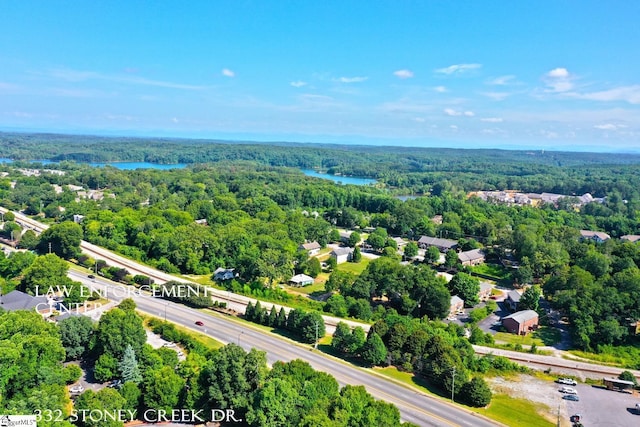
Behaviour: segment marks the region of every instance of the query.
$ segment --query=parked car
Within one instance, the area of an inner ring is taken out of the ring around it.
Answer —
[[[574,380],[570,378],[558,378],[557,383],[574,386],[578,385],[576,384],[578,383]]]
[[[73,386],[69,389],[70,393],[75,394],[79,394],[83,392],[84,391],[84,387],[83,386],[78,384],[78,385]]]
[[[204,326],[204,323],[201,321],[197,321],[194,323],[198,326]]]
[[[573,401],[578,401],[580,400],[578,395],[572,394],[565,394],[563,397],[563,399]]]
[[[176,343],[170,342],[166,342],[168,343],[163,344],[163,347],[168,348],[172,348],[176,347]]]
[[[559,389],[559,391],[566,394],[570,394],[574,395],[578,393],[577,392],[574,388],[570,387],[563,387]]]

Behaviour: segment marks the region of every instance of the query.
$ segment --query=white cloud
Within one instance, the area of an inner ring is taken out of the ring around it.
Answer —
[[[396,77],[403,79],[411,78],[414,77],[414,73],[411,71],[407,69],[400,69],[402,70],[398,70],[393,73]]]
[[[570,75],[567,69],[565,68],[556,68],[546,73],[547,77],[554,78],[568,78]]]
[[[448,126],[453,130],[456,131],[458,130],[458,126],[456,125],[452,125]]]
[[[481,118],[480,120],[484,122],[494,123],[498,123],[503,122],[503,119],[498,117],[488,117],[486,118]]]
[[[482,66],[481,64],[473,63],[471,64],[455,64],[444,68],[436,69],[435,72],[437,73],[449,75],[455,74],[459,74],[464,72],[481,68]]]
[[[475,113],[471,111],[458,111],[454,109],[450,108],[446,108],[442,111],[447,115],[452,116],[463,116],[471,117],[475,116]]]
[[[307,82],[301,81],[294,81],[290,82],[290,85],[297,88],[302,87],[307,85]]]
[[[440,93],[444,93],[448,92],[448,89],[444,86],[437,86],[433,88],[434,91]]]
[[[412,120],[419,123],[423,123],[427,120],[424,118],[420,117],[416,117]]]
[[[341,77],[333,80],[343,83],[357,83],[367,81],[368,77],[361,76],[358,76],[354,77]]]
[[[602,130],[616,130],[628,127],[625,125],[618,125],[610,123],[605,123],[607,124],[595,125],[594,128]]]
[[[546,73],[544,77],[544,81],[548,87],[545,92],[549,92],[560,93],[567,92],[573,89],[574,85],[573,81],[574,77],[566,68],[555,68]]]
[[[180,121],[175,117],[174,117],[170,120],[174,123],[178,123]]]
[[[491,85],[499,85],[499,86],[511,84],[515,80],[515,76],[513,75],[503,75],[505,76],[500,76],[492,79],[486,82],[486,84]]]
[[[235,72],[232,70],[227,68],[223,68],[221,72],[223,76],[230,77],[235,77]]]
[[[640,104],[640,85],[619,87],[607,90],[588,93],[581,94],[571,93],[570,96],[582,99],[607,102],[614,101],[623,101],[632,104]]]

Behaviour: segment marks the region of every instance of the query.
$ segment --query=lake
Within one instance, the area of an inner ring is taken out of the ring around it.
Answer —
[[[124,170],[147,169],[157,169],[161,170],[176,169],[181,169],[186,167],[186,164],[159,164],[147,162],[120,162],[104,163],[90,162],[89,165],[96,167],[103,167],[107,165],[111,166],[118,169]]]
[[[360,177],[352,177],[338,176],[324,173],[320,173],[313,170],[307,169],[300,169],[305,175],[318,178],[326,179],[342,184],[362,185],[366,185],[375,184],[377,180],[373,179]]]
[[[87,164],[96,167],[103,167],[108,165],[118,169],[124,170],[147,169],[157,169],[161,170],[176,169],[181,169],[186,167],[186,164],[160,164],[148,162],[110,162],[106,163],[98,162],[87,162],[89,163],[78,162],[79,164]],[[40,163],[44,165],[48,165],[54,163],[58,163],[50,160],[31,160],[31,162]],[[8,158],[0,158],[0,163],[11,163],[14,161]]]

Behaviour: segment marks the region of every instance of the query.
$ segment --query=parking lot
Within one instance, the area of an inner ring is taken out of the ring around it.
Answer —
[[[636,412],[635,405],[640,402],[640,397],[579,383],[576,387],[580,400],[576,402],[565,399],[568,415],[577,414],[581,414],[581,421],[585,427],[599,426],[604,427],[619,427],[640,426],[640,413]],[[559,384],[558,388],[562,388]]]

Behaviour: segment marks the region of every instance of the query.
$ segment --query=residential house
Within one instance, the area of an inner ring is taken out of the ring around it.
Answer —
[[[81,224],[85,217],[84,215],[78,214],[74,214],[73,217],[73,222],[78,223],[76,224]]]
[[[207,226],[208,224],[207,219],[205,218],[203,219],[199,219],[195,220],[195,224]]]
[[[301,244],[298,248],[298,250],[302,250],[307,252],[309,256],[313,256],[318,254],[321,248],[321,245],[316,241],[312,241],[314,242],[305,243]]]
[[[539,320],[537,312],[533,310],[522,310],[502,318],[502,324],[510,333],[514,333],[520,335],[525,335],[529,332],[537,329]]]
[[[450,311],[449,316],[452,317],[463,310],[464,306],[464,300],[462,300],[459,296],[455,295],[451,297],[450,302]]]
[[[473,266],[481,264],[485,261],[485,257],[483,249],[474,249],[472,250],[466,251],[458,253],[458,257],[460,261],[463,266]]]
[[[315,280],[311,277],[307,275],[303,274],[299,274],[294,276],[288,282],[294,286],[296,286],[301,287],[313,284]]]
[[[610,237],[607,233],[596,231],[584,230],[580,230],[580,234],[582,239],[586,240],[586,239],[595,241],[597,243],[601,243],[609,239],[610,239]]]
[[[480,301],[484,301],[488,300],[491,295],[493,287],[490,283],[486,282],[482,281],[484,282],[480,282],[480,289],[478,294]]]
[[[640,240],[640,235],[624,235],[620,237],[621,240],[625,240],[634,243]]]
[[[439,249],[440,252],[445,252],[451,249],[455,249],[459,243],[457,241],[453,240],[426,236],[422,236],[418,241],[418,245],[420,248],[425,249],[431,246],[434,246]]]
[[[507,297],[505,301],[509,307],[512,311],[517,311],[519,302],[521,298],[521,294],[517,291],[515,290],[511,290],[513,291],[508,292]]]
[[[340,247],[342,248],[337,248],[333,250],[330,254],[331,257],[336,259],[336,263],[339,264],[346,262],[351,261],[353,256],[353,248],[344,248]]]
[[[214,271],[214,280],[219,281],[229,280],[234,278],[235,277],[234,270],[233,268],[228,269],[220,267]]]
[[[340,237],[340,241],[345,244],[348,243],[350,237],[353,232],[354,231],[340,231],[339,233]]]
[[[407,245],[407,241],[400,237],[393,237],[392,240],[396,241],[396,245],[399,249],[400,248]]]
[[[17,290],[13,290],[5,295],[0,295],[0,308],[1,308],[7,311],[39,309],[37,311],[49,310],[49,307],[52,307],[54,300],[43,296],[37,296],[35,297],[26,293]]]

